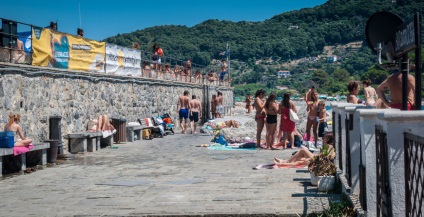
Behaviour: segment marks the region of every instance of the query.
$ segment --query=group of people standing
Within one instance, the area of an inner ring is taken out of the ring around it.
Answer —
[[[188,127],[188,119],[190,122],[191,134],[196,134],[197,123],[202,116],[202,107],[200,102],[197,98],[196,95],[192,95],[191,100],[189,97],[189,91],[185,90],[182,96],[179,97],[177,104],[177,112],[179,116],[179,122],[182,129],[182,134],[186,134]],[[216,95],[212,95],[212,99],[210,103],[211,107],[212,119],[218,118],[222,118],[224,113],[223,104],[223,96],[222,92],[218,91]]]
[[[277,95],[273,92],[268,95],[265,100],[266,91],[262,89],[255,91],[254,109],[256,110],[255,117],[257,124],[257,134],[256,136],[258,148],[273,149],[280,149],[277,147],[287,148],[290,143],[292,148],[296,148],[294,146],[295,135],[299,134],[296,128],[296,123],[290,119],[290,112],[298,113],[298,111],[294,102],[290,98],[290,93],[285,93],[281,102],[277,104]],[[326,118],[325,101],[318,101],[318,94],[315,89],[315,87],[312,87],[305,96],[307,107],[308,116],[306,126],[306,141],[311,141],[311,129],[316,146],[318,139],[318,126],[322,126],[324,129],[326,122]],[[266,136],[264,146],[261,143],[261,135],[265,125],[266,129]],[[281,118],[279,126],[277,126],[277,121],[279,114]]]
[[[255,119],[257,123],[257,133],[256,137],[257,141],[257,148],[275,149],[274,145],[276,136],[278,131],[278,140],[281,138],[281,134],[283,134],[283,141],[279,143],[281,141],[276,141],[284,148],[288,147],[287,146],[286,140],[289,140],[291,144],[294,144],[294,133],[296,129],[295,124],[290,118],[289,112],[291,108],[295,112],[297,112],[296,106],[290,99],[290,94],[285,92],[283,99],[278,105],[276,101],[277,95],[273,92],[264,100],[266,93],[266,91],[262,89],[256,91],[255,96],[254,104],[254,108],[256,111],[255,115]],[[261,141],[261,134],[265,125],[266,131],[265,147],[262,146]],[[280,125],[277,132],[277,121],[278,115],[281,115]]]
[[[217,94],[218,95],[212,95],[211,106],[211,111],[212,119],[218,118],[222,118],[223,116],[224,111],[223,106],[223,96],[222,92],[218,91]]]

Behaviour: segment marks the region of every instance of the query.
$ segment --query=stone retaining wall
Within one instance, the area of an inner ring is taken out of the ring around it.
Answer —
[[[190,91],[190,98],[193,93],[203,104],[203,95],[206,85],[167,81],[144,78],[127,78],[121,77],[119,81],[102,80],[102,77],[90,78],[83,74],[79,78],[73,71],[63,71],[39,72],[29,71],[29,67],[24,69],[20,68],[1,68],[0,87],[0,123],[7,123],[9,113],[21,113],[21,124],[25,136],[37,141],[42,141],[49,138],[49,116],[62,116],[61,125],[62,136],[68,133],[81,131],[85,130],[89,119],[95,119],[102,114],[106,114],[112,117],[125,118],[129,122],[134,122],[139,118],[150,117],[170,113],[176,123],[177,114],[176,109],[178,96],[182,95],[185,89]],[[218,89],[224,94],[224,104],[229,107],[233,105],[233,89],[226,87],[215,87],[208,95],[215,94]],[[67,147],[65,139],[63,147]]]

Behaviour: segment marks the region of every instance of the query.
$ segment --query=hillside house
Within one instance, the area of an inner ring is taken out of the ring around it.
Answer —
[[[286,78],[290,76],[290,74],[291,76],[290,71],[285,70],[281,70],[277,72],[277,77],[280,78]]]
[[[337,62],[337,56],[328,56],[327,58],[327,62],[330,63],[331,63]]]

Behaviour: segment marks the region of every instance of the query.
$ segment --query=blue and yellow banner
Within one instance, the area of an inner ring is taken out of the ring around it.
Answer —
[[[32,65],[74,70],[104,73],[105,71],[104,67],[105,63],[105,42],[99,42],[83,38],[76,36],[58,32],[43,28],[43,29],[32,28],[32,47],[33,51],[32,58],[33,56]]]

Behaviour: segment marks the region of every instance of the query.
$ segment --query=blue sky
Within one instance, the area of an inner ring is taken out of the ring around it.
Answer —
[[[75,0],[60,1],[46,0],[29,0],[11,1],[1,0],[0,7],[0,17],[34,25],[44,27],[49,25],[50,21],[54,21],[58,20],[58,29],[63,32],[76,34],[76,29],[81,26],[84,30],[86,38],[101,40],[111,36],[124,33],[128,33],[150,27],[162,25],[184,25],[190,27],[209,19],[227,20],[236,22],[239,21],[263,21],[276,15],[289,11],[313,7],[327,2],[327,0],[269,0],[265,1],[261,0],[216,0],[212,1],[202,0],[162,0],[156,1],[138,0],[123,0],[119,1]],[[24,26],[18,25],[18,31],[25,30]]]

